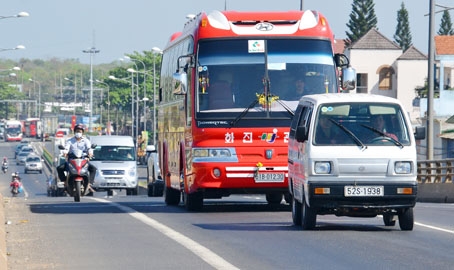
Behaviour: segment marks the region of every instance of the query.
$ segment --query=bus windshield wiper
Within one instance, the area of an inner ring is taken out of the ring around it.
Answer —
[[[285,103],[278,99],[274,100],[279,103],[291,116],[294,116],[295,114],[293,110],[287,105]]]
[[[363,150],[367,149],[367,147],[354,133],[344,126],[338,122],[334,120],[331,118],[328,119],[339,127],[346,133],[356,142],[358,146],[361,146],[361,150]]]
[[[231,126],[235,126],[237,122],[243,118],[248,112],[248,111],[256,105],[259,101],[260,100],[256,99],[242,112],[232,121],[230,123]]]
[[[393,142],[395,145],[401,147],[399,148],[403,148],[404,147],[402,143],[399,141],[386,134],[386,133],[373,127],[363,124],[360,125],[362,126],[369,129],[378,134]]]

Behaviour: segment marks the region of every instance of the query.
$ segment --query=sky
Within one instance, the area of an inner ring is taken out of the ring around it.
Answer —
[[[0,19],[0,58],[18,60],[22,58],[48,60],[53,58],[64,59],[77,59],[82,63],[90,63],[90,55],[81,51],[94,47],[101,51],[93,56],[93,64],[112,63],[125,55],[136,52],[151,51],[152,47],[164,48],[171,34],[182,30],[186,15],[225,9],[240,11],[283,11],[300,9],[301,0],[133,0],[124,1],[114,0],[5,0],[0,2],[0,16],[9,16],[25,11],[31,15],[28,17]],[[378,19],[378,30],[392,41],[397,23],[397,13],[403,1],[408,11],[413,43],[417,49],[426,54],[428,46],[429,16],[424,16],[429,13],[429,0],[375,0],[375,12]],[[353,0],[303,0],[303,9],[317,10],[326,16],[336,38],[345,38]],[[436,4],[454,7],[454,0],[437,0]],[[442,13],[435,15],[435,33],[439,30]],[[18,45],[26,46],[24,50],[1,50],[14,48]],[[450,10],[451,16],[454,21],[454,10]]]

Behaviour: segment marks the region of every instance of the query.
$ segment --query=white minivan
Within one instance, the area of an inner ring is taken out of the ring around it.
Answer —
[[[127,195],[137,195],[138,191],[138,179],[136,155],[136,151],[134,142],[132,136],[90,136],[91,143],[97,145],[93,151],[93,157],[90,162],[97,168],[97,171],[94,182],[92,186],[96,191],[107,191],[109,196],[113,194],[112,190],[117,189],[121,190],[125,189]]]
[[[330,214],[338,216],[363,217],[374,217],[382,214],[385,226],[394,226],[398,216],[401,230],[412,230],[414,222],[413,208],[416,202],[417,186],[416,139],[425,139],[425,127],[416,127],[414,134],[410,120],[400,102],[396,99],[379,95],[339,93],[333,94],[307,95],[301,98],[291,125],[288,152],[289,191],[292,196],[292,216],[294,225],[302,225],[303,229],[313,229],[316,225],[316,216]]]

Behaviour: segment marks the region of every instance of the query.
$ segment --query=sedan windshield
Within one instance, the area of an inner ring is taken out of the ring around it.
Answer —
[[[132,161],[136,160],[135,150],[134,147],[116,146],[99,146],[99,145],[94,149],[92,161]]]

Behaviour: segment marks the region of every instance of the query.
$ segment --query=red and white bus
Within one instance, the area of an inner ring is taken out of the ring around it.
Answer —
[[[181,196],[188,211],[202,209],[204,199],[225,197],[234,194],[265,194],[268,204],[280,204],[284,194],[288,196],[288,163],[287,152],[289,127],[301,95],[340,91],[338,74],[339,68],[343,68],[342,73],[351,75],[354,71],[349,67],[346,55],[333,55],[334,36],[325,17],[316,11],[259,12],[214,11],[210,14],[200,13],[186,23],[182,32],[174,33],[163,52],[158,103],[158,147],[162,174],[164,178],[165,202],[169,205],[179,205]],[[304,81],[304,93],[295,95],[296,81]],[[290,197],[284,196],[289,203]]]
[[[4,138],[5,142],[16,141],[21,141],[23,137],[22,126],[22,125],[21,121],[17,120],[7,120],[5,123],[4,134]]]

